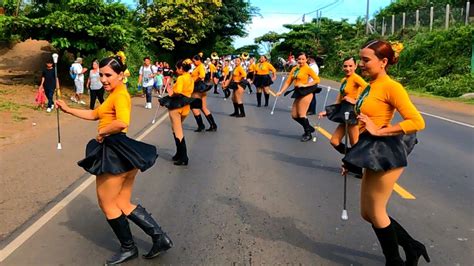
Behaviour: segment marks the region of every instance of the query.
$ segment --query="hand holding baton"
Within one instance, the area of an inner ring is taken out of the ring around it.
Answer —
[[[272,109],[271,113],[269,114],[273,115],[274,114],[274,110],[276,106],[277,101],[279,96],[276,96]],[[283,82],[285,78],[285,76],[282,76],[281,82],[280,83],[280,87],[278,92],[280,92],[283,85]]]

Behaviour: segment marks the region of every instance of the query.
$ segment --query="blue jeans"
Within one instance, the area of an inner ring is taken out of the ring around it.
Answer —
[[[143,89],[146,95],[146,101],[147,103],[151,103],[152,101],[152,92],[153,86],[148,86],[150,87],[144,87]]]

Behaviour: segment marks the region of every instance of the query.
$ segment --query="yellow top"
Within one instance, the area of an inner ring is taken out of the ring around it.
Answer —
[[[239,82],[246,77],[246,73],[242,66],[241,67],[240,65],[236,67],[233,72],[232,79],[235,82]]]
[[[316,83],[320,83],[320,79],[315,72],[308,64],[305,64],[301,67],[297,66],[293,67],[289,74],[287,83],[290,84],[294,81],[294,86],[297,87],[308,84],[309,77],[311,77]]]
[[[216,66],[212,63],[209,64],[209,69],[211,73],[213,73],[217,72],[217,70]]]
[[[205,68],[203,64],[201,62],[200,64],[196,66],[191,75],[194,81],[196,81],[200,78],[202,80],[204,80],[206,72],[205,73]]]
[[[186,72],[179,76],[174,84],[173,89],[173,93],[180,94],[187,97],[191,97],[194,87],[194,81],[190,74]]]
[[[345,83],[343,82],[346,81],[346,84],[344,90],[345,96],[347,96],[355,100],[356,100],[368,84],[364,79],[354,72],[353,74],[348,77],[344,77],[341,81],[341,83]],[[343,96],[339,93],[339,100],[342,100]]]
[[[363,100],[360,112],[368,116],[376,125],[380,127],[389,125],[394,115],[395,109],[399,112],[403,119],[399,124],[405,134],[413,133],[425,129],[425,123],[423,118],[411,101],[406,91],[401,84],[386,75],[369,83],[371,87],[368,96]]]
[[[229,73],[229,66],[224,66],[223,70],[223,74],[225,78]]]
[[[258,63],[256,66],[256,74],[259,75],[267,75],[271,72],[270,71],[273,73],[276,73],[276,69],[271,64],[267,62],[262,62],[264,63]]]
[[[99,130],[113,122],[114,120],[118,120],[126,124],[127,126],[122,132],[126,133],[128,129],[128,126],[130,124],[131,108],[131,98],[124,84],[121,84],[111,92],[105,101],[97,108],[93,112],[94,116],[99,119],[99,123],[98,128]]]
[[[251,63],[253,64],[249,65],[248,70],[249,74],[251,72],[255,72],[256,70],[256,64],[255,63]]]

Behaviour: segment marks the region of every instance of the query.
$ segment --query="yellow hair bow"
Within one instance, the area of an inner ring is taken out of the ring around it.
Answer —
[[[404,48],[403,43],[397,41],[395,42],[391,42],[391,46],[396,55],[396,57],[398,57]]]

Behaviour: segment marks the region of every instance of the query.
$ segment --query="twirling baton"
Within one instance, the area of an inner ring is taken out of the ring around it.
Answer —
[[[344,220],[348,220],[348,216],[346,207],[347,193],[347,171],[345,171],[344,176],[344,186],[343,205],[343,210],[341,215],[341,219]],[[349,112],[345,112],[344,114],[345,124],[345,143],[344,152],[345,156],[347,154],[348,140],[348,128]]]
[[[60,134],[59,112],[59,108],[56,108],[57,118],[57,136],[58,138],[57,149],[60,150],[62,149]],[[55,74],[55,82],[58,83],[57,68],[58,57],[59,57],[57,53],[53,53],[52,56],[54,64]],[[61,96],[61,94],[59,86],[56,89],[56,100],[59,100]]]
[[[318,115],[318,120],[316,128],[316,133],[314,137],[313,138],[313,142],[316,142],[317,140],[317,138],[319,131],[320,124],[321,120],[319,116]],[[324,109],[327,103],[328,96],[331,89],[331,88],[329,85],[327,88],[327,94],[326,94],[323,106]]]
[[[274,113],[274,109],[275,109],[278,98],[278,95],[275,99],[272,109],[271,113],[269,114],[273,115]],[[285,78],[285,76],[282,76],[281,82],[280,83],[280,87],[278,92],[280,92],[283,85],[283,82]]]

